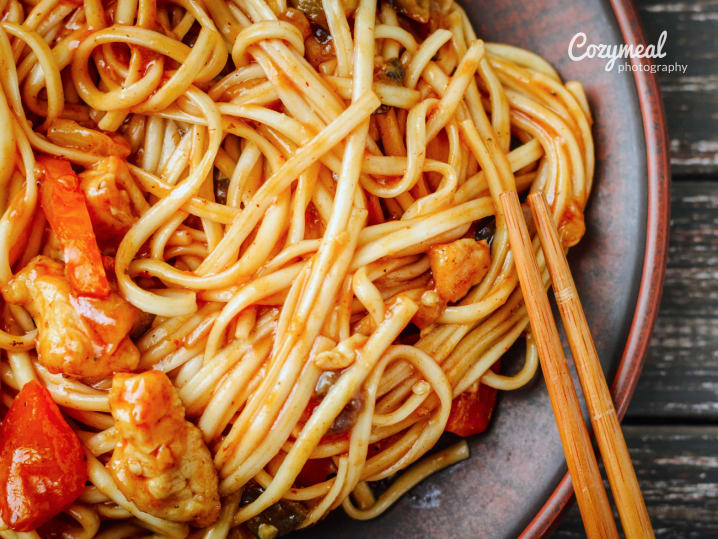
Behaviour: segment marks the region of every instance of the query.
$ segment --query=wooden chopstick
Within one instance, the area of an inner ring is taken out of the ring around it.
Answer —
[[[508,230],[510,243],[534,339],[538,349],[540,362],[570,474],[587,536],[591,538],[618,538],[618,532],[582,414],[575,388],[570,377],[567,363],[552,314],[545,288],[539,271],[526,225],[516,192],[507,190],[499,195]]]
[[[654,537],[649,517],[617,416],[589,328],[550,210],[542,193],[538,192],[528,196],[529,203],[552,281],[554,294],[562,319],[588,408],[595,434],[625,535],[628,539],[640,537]]]

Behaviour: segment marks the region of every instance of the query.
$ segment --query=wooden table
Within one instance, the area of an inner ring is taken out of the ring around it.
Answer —
[[[671,240],[663,299],[652,342],[638,387],[624,422],[626,437],[646,500],[657,537],[718,537],[718,0],[637,0],[649,43],[655,43],[663,29],[668,32],[665,63],[688,64],[686,75],[672,74],[660,77],[669,128],[673,179]],[[583,530],[578,512],[574,506],[555,532],[556,537],[583,537]]]

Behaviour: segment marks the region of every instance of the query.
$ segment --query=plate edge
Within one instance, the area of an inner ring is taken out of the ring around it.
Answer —
[[[657,77],[649,71],[633,71],[642,118],[646,150],[647,182],[646,245],[636,307],[624,351],[611,387],[618,416],[621,420],[625,414],[642,370],[651,335],[657,316],[662,294],[667,257],[670,216],[670,167],[668,158],[667,131],[664,109]],[[573,487],[567,472],[548,499],[521,534],[522,539],[540,537],[557,525],[573,496]],[[609,0],[625,43],[644,43],[644,33],[633,1],[619,0]],[[648,65],[651,61],[647,59],[630,59],[633,65]]]

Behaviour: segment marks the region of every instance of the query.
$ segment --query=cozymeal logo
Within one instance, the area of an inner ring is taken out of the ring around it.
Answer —
[[[677,72],[685,73],[688,65],[676,63],[670,64],[640,63],[632,64],[629,59],[663,59],[667,55],[664,49],[667,39],[667,31],[663,30],[656,44],[612,44],[590,43],[587,35],[583,32],[576,33],[572,38],[568,47],[568,55],[571,60],[577,62],[587,58],[591,59],[596,58],[606,60],[605,71],[611,71],[618,65],[618,72],[637,71],[664,72],[668,73]]]

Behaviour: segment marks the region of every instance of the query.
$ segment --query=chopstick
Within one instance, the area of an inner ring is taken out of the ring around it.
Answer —
[[[559,309],[577,370],[604,465],[626,537],[654,537],[652,527],[614,406],[580,300],[548,206],[542,192],[529,195],[528,200],[546,261],[552,279],[554,296]]]
[[[538,349],[540,362],[563,448],[587,536],[591,538],[618,538],[618,533],[588,433],[584,422],[575,388],[570,377],[567,363],[543,283],[534,254],[530,238],[516,192],[507,191],[500,194],[499,198],[507,225],[510,243],[534,339]]]

